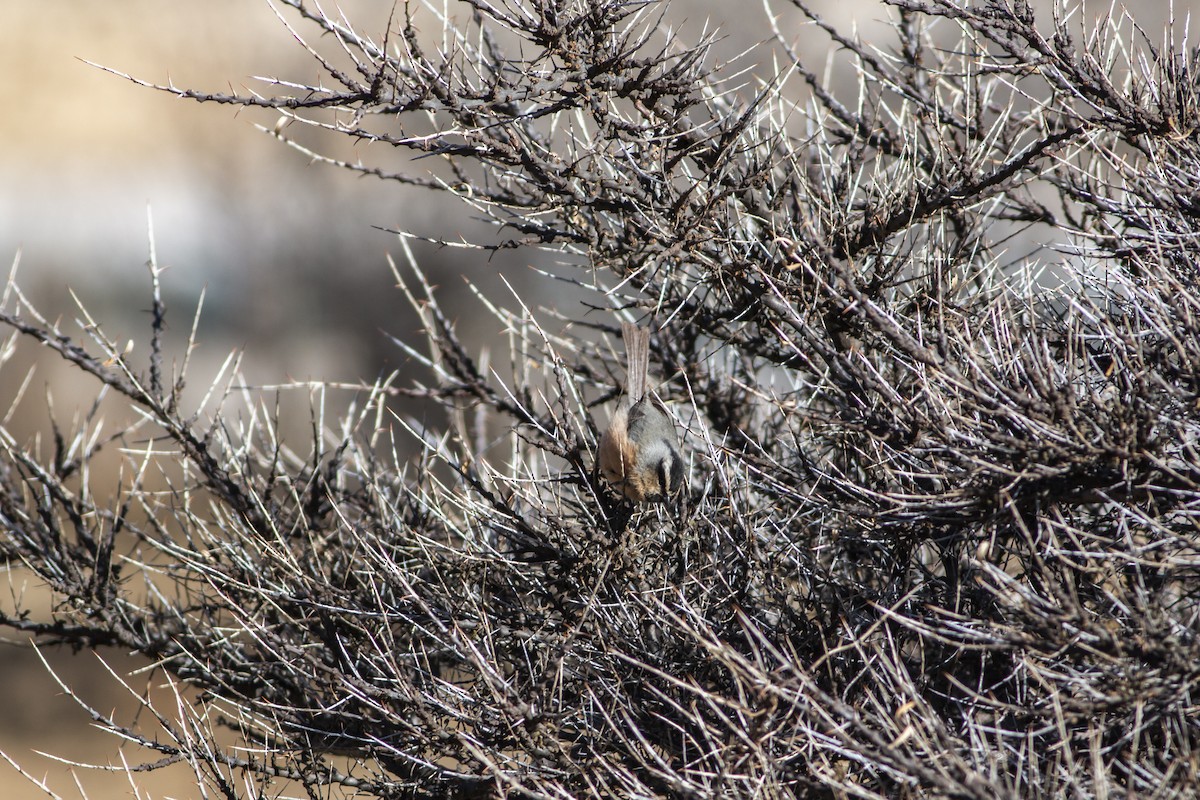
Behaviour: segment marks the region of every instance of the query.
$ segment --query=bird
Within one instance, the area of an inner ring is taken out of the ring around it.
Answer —
[[[598,463],[602,477],[627,498],[635,503],[663,501],[680,492],[683,487],[684,475],[676,428],[659,400],[651,396],[647,390],[650,330],[630,323],[622,323],[622,329],[627,361],[627,375],[625,392],[619,401],[599,444]]]

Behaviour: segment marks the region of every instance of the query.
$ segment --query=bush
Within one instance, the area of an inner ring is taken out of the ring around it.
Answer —
[[[469,21],[442,20],[442,47],[428,45],[406,7],[379,43],[302,0],[281,0],[321,42],[308,47],[324,74],[312,87],[279,81],[273,94],[234,96],[158,87],[188,98],[264,109],[383,149],[437,156],[401,172],[350,162],[337,166],[454,195],[496,224],[496,238],[471,247],[552,249],[578,312],[527,309],[518,298],[479,297],[512,343],[506,375],[466,349],[413,258],[394,269],[428,339],[405,345],[426,376],[380,381],[342,412],[315,403],[311,442],[281,442],[264,396],[239,418],[217,403],[184,408],[184,372],[165,374],[157,267],[150,364],[141,370],[94,326],[84,348],[12,294],[0,321],[45,345],[140,413],[135,429],[102,430],[89,418],[57,435],[52,455],[4,434],[0,492],[3,555],[43,579],[60,599],[51,619],[6,615],[0,622],[48,644],[115,645],[144,655],[190,702],[155,707],[130,727],[96,713],[98,724],[145,748],[147,765],[187,762],[210,795],[255,798],[286,777],[312,796],[443,797],[1023,797],[1189,795],[1198,783],[1200,412],[1198,54],[1123,17],[1092,20],[1059,5],[1042,21],[1025,1],[892,0],[894,40],[877,47],[829,27],[800,0],[792,4],[830,36],[858,84],[849,94],[806,66],[778,25],[766,49],[784,66],[773,75],[713,63],[714,33],[689,43],[670,35],[657,2],[467,2]],[[680,421],[691,478],[684,503],[630,507],[596,479],[594,445],[623,373],[612,340],[622,318],[651,321],[659,391]],[[101,501],[89,488],[91,461],[114,447],[126,454],[117,496]],[[444,429],[418,429],[387,410],[398,395],[445,409]],[[217,376],[213,397],[233,397],[233,381]]]

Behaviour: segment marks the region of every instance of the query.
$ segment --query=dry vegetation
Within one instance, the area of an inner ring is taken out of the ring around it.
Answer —
[[[365,387],[348,409],[315,390],[311,439],[279,441],[269,396],[244,393],[233,363],[199,407],[183,407],[184,354],[163,353],[157,265],[148,363],[139,366],[84,318],[86,344],[37,314],[10,285],[0,318],[16,339],[33,338],[141,412],[134,429],[108,430],[91,416],[36,443],[0,433],[0,547],[10,566],[35,572],[60,598],[51,619],[7,615],[0,624],[49,644],[113,645],[144,655],[194,703],[151,702],[135,722],[96,718],[124,740],[131,763],[188,763],[209,797],[276,797],[280,777],[311,797],[1165,797],[1191,794],[1199,782],[1200,564],[1199,58],[1179,30],[1145,31],[1125,16],[1091,17],[1072,6],[1037,19],[1026,3],[891,0],[894,38],[866,43],[830,28],[839,67],[857,75],[856,92],[837,90],[775,30],[775,74],[714,62],[712,42],[674,39],[653,2],[473,0],[430,46],[402,9],[377,39],[301,0],[280,0],[324,74],[313,87],[280,81],[265,95],[227,96],[160,86],[190,98],[280,111],[279,138],[313,124],[360,140],[377,162],[339,166],[460,196],[466,212],[493,219],[498,235],[467,250],[531,246],[555,251],[579,312],[531,310],[514,297],[477,297],[508,335],[508,357],[467,351],[419,267],[401,246],[395,276],[424,323],[425,342],[400,342],[424,373]],[[610,343],[621,317],[652,321],[660,390],[685,428],[691,494],[681,506],[627,507],[595,478],[593,448],[622,373]],[[124,455],[119,495],[101,500],[88,491],[92,460],[115,449]],[[397,395],[445,408],[445,426],[419,429],[387,408]],[[429,155],[403,171],[385,166],[395,150]]]

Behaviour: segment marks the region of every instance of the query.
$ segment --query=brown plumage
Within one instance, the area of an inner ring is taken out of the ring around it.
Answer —
[[[599,444],[599,468],[604,478],[629,499],[638,502],[660,500],[679,491],[683,480],[683,462],[678,450],[676,429],[661,404],[647,392],[650,330],[624,322],[622,329],[627,358],[626,390],[618,404]]]

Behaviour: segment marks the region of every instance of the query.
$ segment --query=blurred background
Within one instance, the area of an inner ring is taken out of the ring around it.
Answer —
[[[136,85],[85,60],[151,82],[212,92],[271,92],[256,76],[310,82],[321,80],[319,70],[265,0],[143,0],[52,2],[0,1],[0,253],[0,266],[19,260],[17,283],[35,306],[79,340],[77,296],[113,339],[146,348],[149,332],[148,207],[151,211],[172,340],[168,356],[180,357],[202,290],[206,295],[192,371],[194,389],[202,390],[231,350],[243,353],[242,373],[255,386],[307,380],[365,382],[407,365],[388,335],[414,341],[416,331],[385,258],[403,256],[389,228],[451,239],[488,240],[490,233],[466,208],[445,198],[316,164],[253,126],[273,127],[279,115],[192,102]],[[0,648],[0,749],[66,797],[193,797],[197,791],[186,775],[168,772],[146,776],[139,795],[122,773],[73,769],[36,751],[80,762],[121,765],[120,742],[89,727],[89,717],[55,682],[36,654],[8,633]],[[420,263],[456,314],[465,340],[476,346],[500,334],[497,323],[467,303],[462,277],[507,295],[499,276],[515,284],[529,303],[579,313],[578,298],[556,296],[529,268],[554,263],[546,253],[507,251],[489,260],[481,253],[416,245]],[[38,365],[9,428],[37,436],[51,415],[67,423],[90,404],[97,388],[25,345],[0,375],[0,415],[8,410],[29,365]],[[713,0],[676,0],[670,17],[686,35],[715,24],[728,35],[717,54],[726,60],[770,36],[763,9]],[[92,654],[50,650],[41,655],[97,712],[128,719],[136,705]],[[840,28],[878,39],[887,13],[877,0],[812,0],[811,6]],[[361,151],[349,141],[310,139],[327,155],[422,174],[431,167],[391,152]],[[337,6],[358,31],[379,39],[393,10],[391,3],[344,0]],[[782,26],[797,37],[814,68],[825,64],[826,37],[781,9]],[[0,761],[0,795],[6,798],[45,797],[44,793]],[[1151,32],[1171,13],[1181,22],[1200,0],[1181,0],[1137,15]],[[13,593],[48,617],[51,603],[26,576],[13,571]],[[104,652],[103,658],[123,675],[142,665],[117,652]],[[154,759],[130,747],[123,756],[139,762]],[[280,9],[304,36],[316,33]],[[50,386],[54,408],[43,401]]]

